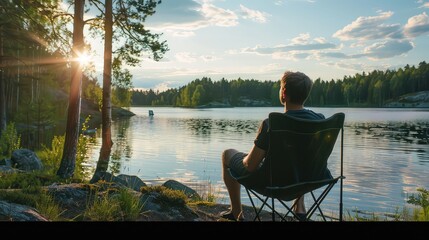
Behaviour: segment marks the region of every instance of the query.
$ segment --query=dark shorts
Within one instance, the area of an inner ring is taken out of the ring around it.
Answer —
[[[243,159],[248,155],[247,153],[239,152],[235,154],[234,154],[230,160],[229,164],[229,168],[235,173],[232,175],[237,175],[236,177],[240,176],[244,176],[248,174],[250,174],[249,173],[246,168],[243,164]]]

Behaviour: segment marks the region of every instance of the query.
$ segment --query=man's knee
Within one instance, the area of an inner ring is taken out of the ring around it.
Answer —
[[[223,151],[222,156],[222,161],[223,165],[228,166],[229,166],[230,159],[235,155],[238,151],[234,149],[227,149]]]

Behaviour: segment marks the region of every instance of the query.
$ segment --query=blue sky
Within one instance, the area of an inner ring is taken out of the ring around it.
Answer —
[[[353,75],[364,71],[396,69],[407,64],[416,65],[420,62],[429,60],[429,0],[239,0],[162,0],[155,15],[148,18],[145,26],[154,32],[163,33],[160,40],[167,40],[170,50],[161,61],[157,62],[145,58],[139,67],[129,69],[134,76],[133,85],[138,88],[166,90],[167,88],[183,86],[196,78],[209,77],[215,81],[223,77],[229,80],[236,79],[278,80],[285,70],[300,71],[310,76],[313,80],[319,78],[323,80],[341,79],[346,75]]]

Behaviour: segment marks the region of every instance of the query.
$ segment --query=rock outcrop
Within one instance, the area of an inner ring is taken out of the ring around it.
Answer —
[[[0,221],[48,221],[48,219],[47,219],[39,213],[35,209],[28,206],[23,205],[19,204],[11,203],[4,201],[0,200]]]
[[[11,162],[12,166],[12,167],[16,168],[20,170],[27,171],[40,170],[44,167],[43,166],[41,161],[34,152],[28,149],[18,149],[12,152]]]

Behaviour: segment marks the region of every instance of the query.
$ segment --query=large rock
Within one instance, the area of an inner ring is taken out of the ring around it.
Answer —
[[[1,159],[0,162],[0,166],[5,166],[12,167],[11,160],[9,159]]]
[[[74,183],[72,184],[66,184],[62,185],[54,184],[48,186],[48,192],[63,209],[65,209],[63,216],[67,218],[74,218],[81,215],[85,210],[89,201],[89,193],[87,187],[81,184]]]
[[[13,151],[11,159],[12,166],[15,168],[25,171],[42,170],[43,166],[41,161],[33,151],[26,149],[19,149],[14,151]]]
[[[170,189],[175,190],[183,191],[185,195],[189,198],[198,200],[201,199],[201,198],[197,192],[193,189],[177,181],[173,180],[168,180],[161,186],[163,186]]]
[[[126,181],[123,180],[115,176],[111,173],[107,172],[95,172],[90,182],[91,183],[95,184],[96,183],[99,181],[113,182],[118,183],[125,186],[127,184]]]
[[[126,182],[126,186],[136,191],[140,191],[141,187],[145,187],[147,185],[138,177],[133,175],[129,175],[121,174],[116,177]]]
[[[140,191],[140,188],[146,186],[146,185],[141,179],[136,176],[132,176],[123,174],[116,176],[108,172],[96,172],[90,182],[91,183],[96,183],[101,180],[103,180],[107,182],[111,182],[122,185],[128,188],[130,188],[136,191]]]
[[[9,166],[1,165],[0,166],[0,173],[13,173],[18,172],[20,171]]]
[[[181,204],[173,204],[165,201],[161,194],[157,192],[149,192],[142,195],[139,201],[142,203],[143,207],[144,214],[140,217],[139,221],[199,221],[199,217],[197,213],[187,206],[185,203]]]
[[[49,221],[35,210],[35,209],[28,206],[12,203],[0,200],[0,221]]]

